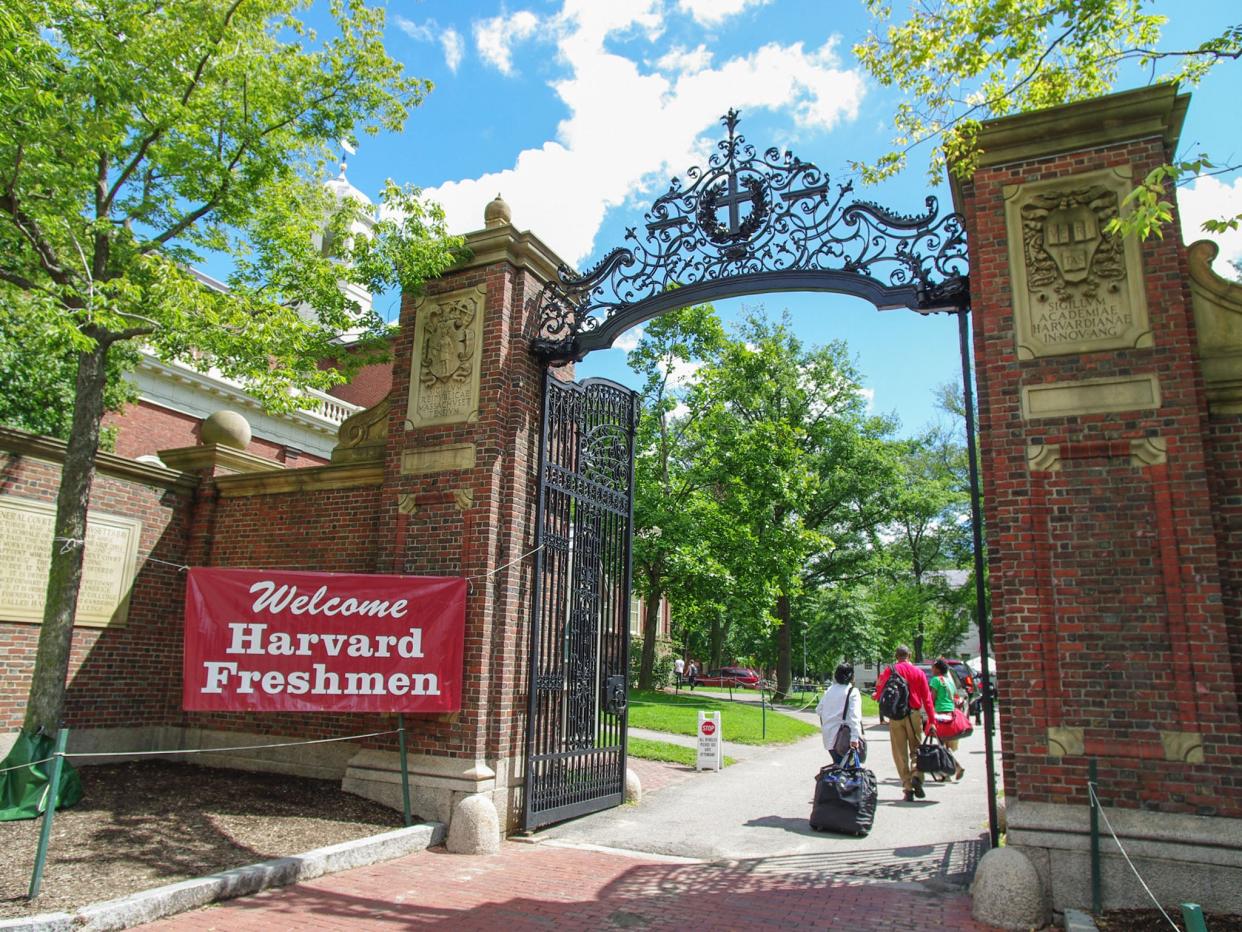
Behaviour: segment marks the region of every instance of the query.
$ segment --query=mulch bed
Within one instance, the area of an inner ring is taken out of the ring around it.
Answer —
[[[1108,910],[1093,918],[1101,932],[1170,932],[1170,926],[1162,914],[1156,909],[1122,909],[1118,910]],[[1209,913],[1205,913],[1206,924],[1209,932],[1242,932],[1242,916]],[[1185,929],[1180,910],[1170,911],[1170,915],[1177,924],[1180,931]]]
[[[56,814],[40,896],[32,903],[26,900],[42,819],[0,823],[0,919],[75,908],[166,884],[387,831],[402,826],[401,813],[341,791],[338,782],[272,774],[250,773],[155,761],[81,767],[85,795],[79,804]]]

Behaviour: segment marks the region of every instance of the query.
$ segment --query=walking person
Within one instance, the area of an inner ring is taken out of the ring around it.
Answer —
[[[834,682],[825,691],[816,708],[821,725],[824,746],[829,752],[834,764],[840,764],[850,749],[859,752],[860,764],[865,757],[863,746],[863,728],[861,710],[861,694],[853,684],[854,674],[852,664],[844,662],[837,666],[834,675]]]
[[[904,802],[925,798],[922,775],[917,768],[917,751],[923,737],[923,716],[932,714],[933,703],[926,676],[920,669],[909,662],[910,649],[902,644],[894,651],[894,662],[880,674],[873,697],[880,703],[881,712],[889,721],[890,745],[893,759],[902,782]]]
[[[929,722],[933,726],[940,721],[951,727],[955,711],[963,694],[958,694],[955,682],[951,678],[947,662],[941,658],[933,662],[933,676],[929,683],[933,705],[933,717]],[[955,737],[944,741],[945,746],[952,752],[957,752],[959,738]],[[960,781],[965,771],[959,762],[953,779]],[[948,728],[942,729],[947,732]]]
[[[674,662],[675,683],[678,687],[682,684],[685,671],[685,662],[681,657],[677,657]]]
[[[699,670],[697,662],[692,658],[689,662],[687,670],[689,685],[692,692],[697,684],[697,678]]]

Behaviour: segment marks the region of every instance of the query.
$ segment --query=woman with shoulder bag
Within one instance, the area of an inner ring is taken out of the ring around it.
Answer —
[[[951,753],[958,749],[958,732],[953,730],[958,718],[964,715],[958,710],[956,685],[950,676],[947,662],[941,657],[933,663],[934,676],[929,679],[929,686],[933,697],[934,713],[929,729],[931,733],[954,734],[951,738],[942,738],[943,743]],[[966,771],[958,763],[953,779],[960,781]]]
[[[851,749],[857,752],[859,764],[866,760],[866,744],[863,732],[860,694],[853,684],[853,668],[851,664],[842,662],[836,669],[833,684],[825,691],[816,708],[821,724],[824,746],[829,752],[834,763],[839,765]]]

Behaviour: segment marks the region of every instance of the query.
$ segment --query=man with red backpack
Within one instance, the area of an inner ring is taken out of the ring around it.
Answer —
[[[910,649],[902,644],[895,649],[895,662],[880,674],[873,697],[879,704],[881,717],[889,720],[890,746],[894,762],[902,781],[904,801],[911,802],[925,797],[921,774],[917,768],[918,748],[923,738],[923,715],[930,714],[934,706],[926,676],[920,669],[909,662]]]

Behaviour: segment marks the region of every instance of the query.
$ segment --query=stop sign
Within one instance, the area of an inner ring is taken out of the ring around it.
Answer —
[[[714,722],[710,720],[707,720],[702,723],[702,734],[710,736],[715,732],[716,726]]]

